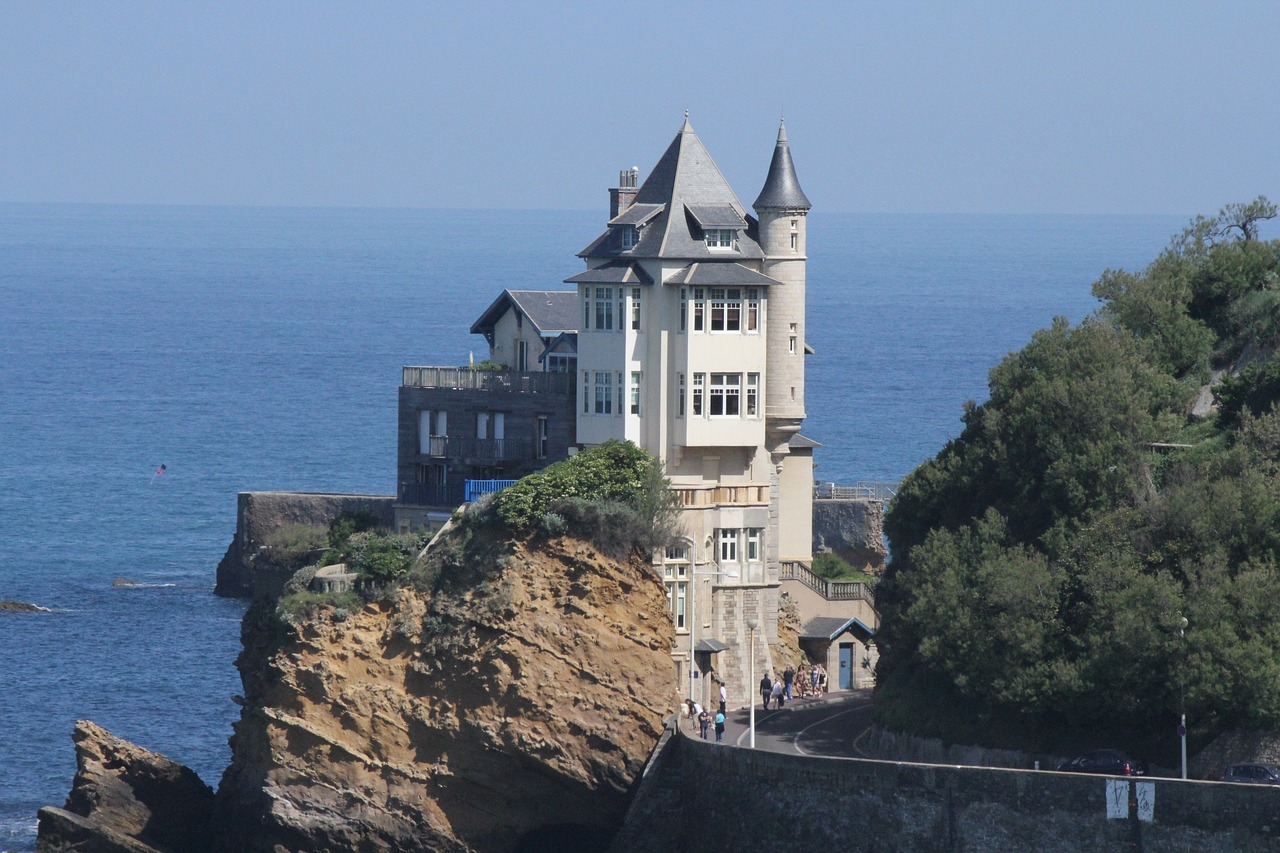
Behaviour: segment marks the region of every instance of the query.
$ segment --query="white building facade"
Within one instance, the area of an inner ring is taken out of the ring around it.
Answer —
[[[579,293],[576,429],[578,444],[591,447],[610,439],[629,439],[661,460],[684,505],[682,544],[666,553],[663,566],[678,636],[673,654],[691,696],[705,703],[719,691],[711,676],[727,685],[731,706],[746,704],[755,693],[750,675],[773,670],[769,645],[776,643],[781,565],[790,561],[811,562],[814,443],[798,435],[804,416],[806,221],[810,205],[797,181],[784,128],[780,128],[764,187],[748,213],[731,189],[686,118],[684,125],[642,185],[635,170],[624,171],[611,195],[608,229],[580,253],[588,270],[567,280]]]

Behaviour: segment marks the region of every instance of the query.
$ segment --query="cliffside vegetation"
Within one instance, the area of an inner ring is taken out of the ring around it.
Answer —
[[[1276,206],[1261,198],[1195,221],[1141,273],[1107,270],[1093,288],[1103,307],[1076,327],[1059,318],[991,371],[989,401],[965,407],[962,434],[905,480],[885,521],[894,557],[877,595],[881,613],[878,712],[886,725],[961,742],[1067,751],[1082,746],[1122,746],[1168,764],[1176,763],[1178,713],[1184,702],[1194,746],[1226,728],[1280,728],[1280,248],[1280,241],[1260,241],[1257,225],[1276,216]],[[1195,408],[1210,384],[1216,407]]]
[[[289,622],[305,616],[320,605],[336,606],[344,613],[367,599],[384,595],[405,582],[422,591],[431,591],[444,577],[452,582],[478,583],[507,557],[513,538],[545,537],[568,533],[593,544],[606,555],[620,559],[638,551],[646,556],[674,539],[680,506],[657,460],[631,442],[609,441],[522,479],[501,492],[476,502],[455,519],[455,532],[442,543],[437,553],[421,555],[429,537],[423,534],[394,534],[376,529],[379,520],[370,513],[347,513],[338,517],[326,530],[299,524],[278,530],[267,545],[273,563],[299,568],[275,610]],[[342,562],[361,579],[360,592],[314,593],[306,590],[318,567]]]

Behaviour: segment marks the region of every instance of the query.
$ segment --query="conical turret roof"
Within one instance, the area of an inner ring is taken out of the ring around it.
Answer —
[[[799,183],[794,167],[785,130],[785,124],[780,122],[778,137],[765,185],[753,205],[755,210],[759,211],[764,208],[777,209],[808,210],[812,207]]]

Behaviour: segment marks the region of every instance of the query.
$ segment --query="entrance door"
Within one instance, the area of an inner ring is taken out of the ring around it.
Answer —
[[[839,690],[852,690],[853,686],[854,645],[850,643],[841,643],[839,647]]]

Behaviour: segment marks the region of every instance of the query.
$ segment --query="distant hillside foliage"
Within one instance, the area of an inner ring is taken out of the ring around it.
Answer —
[[[990,371],[988,402],[965,407],[963,433],[905,479],[885,519],[894,558],[877,593],[881,614],[878,713],[886,725],[962,742],[1043,749],[1118,746],[1176,764],[1178,711],[1185,706],[1194,747],[1225,728],[1280,729],[1280,255],[1280,241],[1260,241],[1257,224],[1276,216],[1276,206],[1261,198],[1194,221],[1141,273],[1107,269],[1092,287],[1103,306],[1076,327],[1059,318]],[[1202,388],[1212,382],[1216,406],[1205,417],[1190,414]]]

